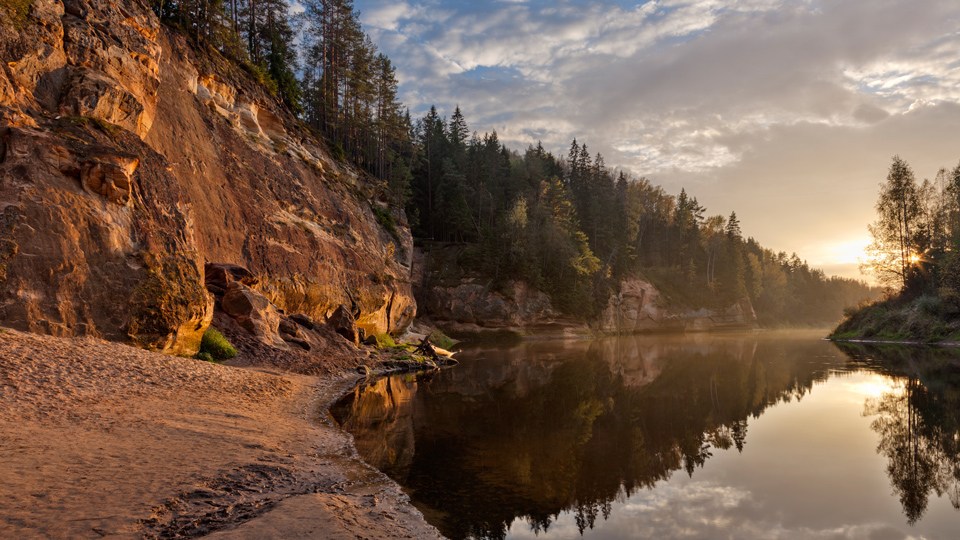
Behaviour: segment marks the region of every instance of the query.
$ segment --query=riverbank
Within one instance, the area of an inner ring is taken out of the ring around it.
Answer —
[[[0,470],[5,471],[0,493],[5,509],[0,515],[0,538],[148,538],[283,539],[306,538],[344,539],[441,538],[393,482],[358,458],[351,437],[334,426],[325,409],[354,383],[357,376],[341,371],[322,376],[298,375],[276,369],[234,367],[163,355],[91,338],[66,339],[3,330],[0,334]]]
[[[827,337],[823,339],[833,342],[840,343],[845,343],[857,345],[895,345],[918,346],[956,347],[960,347],[960,341],[931,341],[899,340],[885,340],[863,339],[845,339],[831,337]]]
[[[833,340],[842,341],[858,341],[882,343],[918,343],[946,345],[960,341],[960,318],[953,304],[938,296],[922,295],[914,298],[904,298],[896,296],[848,310],[843,321],[838,325],[828,337]]]

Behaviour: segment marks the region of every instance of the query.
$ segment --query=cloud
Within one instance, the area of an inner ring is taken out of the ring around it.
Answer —
[[[837,199],[838,186],[850,193],[859,231],[868,223],[876,186],[893,153],[911,153],[922,176],[934,174],[927,169],[957,160],[960,154],[946,156],[936,134],[960,127],[954,106],[960,102],[960,6],[953,0],[924,0],[922,8],[910,0],[659,0],[636,3],[586,0],[505,2],[356,0],[365,27],[398,67],[402,98],[419,117],[434,103],[446,115],[459,103],[472,129],[498,132],[501,140],[518,150],[539,140],[551,151],[564,154],[574,136],[605,156],[607,164],[645,175],[676,193],[685,184],[707,205],[757,219],[743,222],[745,232],[785,230],[770,239],[781,249],[814,244],[815,237],[787,233],[792,224],[777,223],[768,208],[795,207],[793,199]],[[764,151],[788,160],[776,163]],[[821,164],[815,171],[804,162]]]
[[[802,525],[781,522],[782,516],[748,491],[704,482],[689,482],[679,486],[670,484],[639,492],[621,502],[614,503],[609,519],[599,520],[588,536],[602,540],[626,538],[728,538],[778,540],[904,540],[911,537],[895,527],[878,523],[851,524],[833,523],[835,515]],[[573,513],[563,512],[548,530],[551,538],[581,538]],[[521,520],[516,520],[508,533],[509,538],[517,540],[527,539],[533,540],[539,536]]]
[[[412,20],[420,15],[419,11],[409,4],[404,2],[396,2],[382,5],[375,10],[362,12],[363,22],[365,26],[393,32],[398,32],[400,28],[400,24],[401,20]]]

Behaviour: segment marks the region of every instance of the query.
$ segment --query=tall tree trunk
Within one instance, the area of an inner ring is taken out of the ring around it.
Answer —
[[[195,42],[198,47],[200,43],[200,0],[195,0],[194,6],[195,24]]]
[[[258,63],[257,48],[257,40],[256,36],[257,30],[256,20],[257,6],[257,0],[249,0],[248,29],[248,49],[251,57],[251,61],[255,64]]]
[[[431,152],[432,126],[428,126],[427,146],[428,176],[428,214],[430,221],[430,225],[431,237],[435,239],[432,200],[432,171]]]

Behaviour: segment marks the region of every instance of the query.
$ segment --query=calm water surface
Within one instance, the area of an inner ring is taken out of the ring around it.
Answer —
[[[428,377],[408,375],[385,378],[357,388],[331,410],[338,423],[354,434],[360,455],[400,483],[427,519],[449,538],[630,539],[642,538],[960,539],[960,355],[960,351],[935,349],[839,347],[819,339],[820,334],[755,333],[751,335],[717,335],[613,338],[589,342],[543,342],[467,349],[458,355],[461,364]]]

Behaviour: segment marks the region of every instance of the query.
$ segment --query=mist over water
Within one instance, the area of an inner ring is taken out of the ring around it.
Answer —
[[[838,346],[820,339],[822,332],[764,333],[679,336],[646,336],[469,348],[458,355],[461,365],[430,376],[395,375],[360,386],[332,409],[335,419],[353,435],[360,455],[400,483],[427,519],[449,538],[908,538],[956,538],[960,531],[960,355],[953,350],[902,348],[883,350]]]

